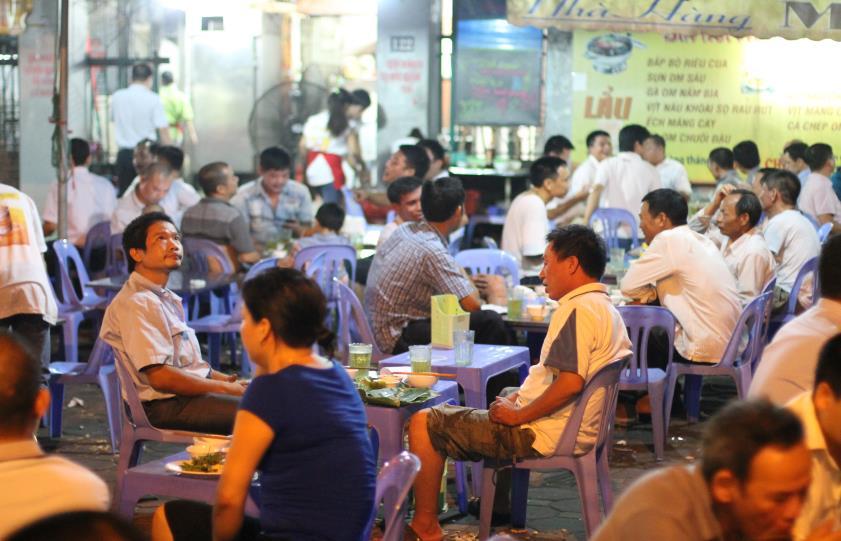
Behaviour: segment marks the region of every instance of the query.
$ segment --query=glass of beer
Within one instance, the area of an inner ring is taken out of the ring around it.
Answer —
[[[367,370],[371,367],[372,353],[372,345],[363,343],[351,343],[349,346],[349,367],[357,369],[367,374]]]
[[[409,356],[412,372],[431,372],[431,346],[427,345],[417,345],[409,347]]]

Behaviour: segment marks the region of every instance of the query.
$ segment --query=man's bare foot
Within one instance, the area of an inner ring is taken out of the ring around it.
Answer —
[[[418,539],[422,541],[442,541],[443,537],[443,531],[438,523],[426,525],[419,524],[413,520],[411,524],[408,525],[407,534],[411,535],[404,536],[404,540],[410,538],[412,533]]]

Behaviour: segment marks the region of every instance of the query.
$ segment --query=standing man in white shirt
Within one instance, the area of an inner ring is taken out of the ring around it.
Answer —
[[[688,209],[686,201],[678,192],[668,189],[658,189],[644,196],[640,214],[640,225],[649,247],[638,260],[632,262],[620,285],[622,294],[643,304],[657,300],[674,314],[677,321],[674,346],[679,362],[715,363],[719,361],[734,330],[741,311],[736,282],[717,247],[707,238],[693,231],[686,225]]]
[[[716,222],[719,230],[726,239],[720,248],[726,264],[736,279],[739,294],[744,306],[762,292],[766,283],[774,277],[775,261],[761,233],[756,227],[762,212],[762,208],[757,196],[750,190],[734,189],[722,199]]]
[[[566,196],[553,199],[547,206],[547,214],[550,222],[557,219],[560,224],[570,223],[577,218],[583,217],[586,201],[593,184],[599,163],[612,156],[612,142],[608,132],[601,130],[596,130],[587,135],[586,142],[588,153],[587,159],[576,167],[572,174],[570,186]],[[567,210],[561,205],[574,197],[578,197],[582,201]]]
[[[805,391],[786,405],[798,417],[804,426],[805,442],[810,452],[812,461],[811,481],[803,506],[794,527],[792,538],[796,541],[805,541],[812,532],[821,526],[837,525],[841,517],[839,502],[841,495],[841,422],[841,374],[841,333],[828,341],[821,351],[814,377],[814,389]]]
[[[531,188],[517,196],[512,202],[506,215],[503,227],[501,243],[502,250],[514,256],[522,266],[536,266],[542,262],[546,236],[549,232],[549,224],[545,207],[554,197],[562,197],[567,193],[569,185],[569,171],[565,161],[556,157],[544,156],[533,163],[530,168],[529,177]],[[567,208],[578,202],[573,201],[561,204]]]
[[[119,193],[121,196],[125,192],[135,175],[135,171],[132,162],[132,156],[135,145],[144,138],[153,139],[157,136],[162,144],[169,144],[170,138],[168,130],[169,124],[160,97],[151,90],[153,82],[153,71],[148,64],[139,64],[132,67],[132,81],[129,87],[116,91],[111,99],[111,119],[114,123],[116,144],[119,148],[116,163]]]
[[[816,143],[809,147],[805,155],[807,163],[812,171],[796,202],[801,211],[811,216],[821,225],[828,223],[833,224],[833,233],[841,232],[841,202],[833,190],[830,178],[835,169],[835,160],[832,147],[823,143]]]
[[[802,266],[810,259],[817,256],[820,250],[820,243],[814,227],[795,207],[800,191],[800,183],[793,173],[783,170],[776,170],[761,176],[757,195],[766,216],[763,234],[769,248],[774,255],[777,265],[777,279],[773,303],[776,311],[785,307],[795,280]]]
[[[69,177],[67,191],[67,199],[68,239],[76,246],[80,248],[84,246],[87,233],[93,226],[102,221],[109,221],[116,207],[116,193],[113,185],[105,178],[91,173],[88,168],[91,162],[90,147],[87,141],[74,137],[70,142],[70,155],[72,167]],[[49,189],[42,214],[44,235],[49,236],[56,230],[58,219],[58,182],[53,182]]]
[[[570,164],[571,153],[575,148],[571,141],[565,135],[554,135],[549,137],[544,145],[543,156],[547,156],[556,157],[561,159]]]
[[[806,143],[799,141],[795,141],[786,146],[780,159],[780,167],[797,175],[800,181],[802,190],[811,172],[811,170],[806,162],[806,152],[809,147]]]
[[[41,362],[43,373],[47,374],[50,357],[50,326],[57,322],[57,306],[50,284],[42,254],[47,250],[36,205],[29,196],[10,186],[0,183],[0,329],[9,329],[25,340]]]
[[[591,191],[588,198],[583,222],[588,223],[596,208],[603,207],[624,209],[636,216],[640,211],[640,201],[648,193],[661,187],[660,178],[656,169],[642,158],[644,141],[651,135],[644,126],[632,124],[621,128],[619,135],[619,152],[617,156],[606,159],[599,164]]]
[[[688,178],[688,174],[683,164],[676,160],[666,157],[666,141],[662,136],[654,134],[645,140],[643,157],[656,168],[660,178],[662,188],[668,188],[676,190],[689,200],[692,193],[692,188]]]

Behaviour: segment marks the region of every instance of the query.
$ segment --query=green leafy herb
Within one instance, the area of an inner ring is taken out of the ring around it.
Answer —
[[[217,452],[194,458],[181,464],[182,471],[193,472],[213,473],[220,470],[225,458],[225,454],[221,452]]]

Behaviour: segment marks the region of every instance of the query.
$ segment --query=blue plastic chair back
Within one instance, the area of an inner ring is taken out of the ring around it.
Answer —
[[[747,363],[752,366],[758,362],[763,334],[767,304],[771,302],[772,293],[763,293],[756,297],[743,309],[721,359],[717,365],[732,368]],[[747,343],[744,343],[744,338],[747,333]]]
[[[386,218],[386,223],[388,224],[394,222],[394,221],[396,217],[396,211],[392,209],[388,211]]]
[[[244,281],[249,280],[260,273],[271,268],[277,267],[278,258],[274,257],[270,257],[261,260],[253,265],[248,271],[245,276]]]
[[[362,207],[355,199],[352,191],[348,187],[343,187],[341,190],[343,195],[346,214],[352,216],[364,217],[364,212]]]
[[[507,273],[511,278],[513,285],[519,285],[519,268],[516,258],[504,251],[485,248],[481,249],[474,249],[462,250],[455,255],[456,262],[468,271],[471,275],[482,274],[487,274],[504,275]]]
[[[106,267],[105,271],[108,277],[123,276],[129,275],[127,262],[128,254],[125,253],[122,243],[123,237],[122,233],[112,234],[109,240],[106,257]]]
[[[827,239],[832,229],[832,222],[821,225],[817,232],[820,243],[823,244]]]
[[[87,285],[90,281],[88,273],[77,248],[67,239],[58,239],[53,244],[53,249],[57,257],[60,275],[62,300],[64,304],[79,307],[92,307],[106,300],[99,296]],[[73,284],[71,277],[69,265],[71,261],[76,268],[77,277],[81,286],[82,298],[79,297]]]
[[[630,226],[632,247],[639,247],[638,226],[637,221],[633,214],[624,209],[618,208],[598,208],[592,215],[588,224],[592,228],[595,222],[600,222],[607,249],[619,247],[619,240],[618,231],[621,226],[626,224]]]
[[[303,271],[306,264],[306,272],[310,276],[318,273],[325,295],[332,287],[332,278],[340,276],[346,261],[350,262],[351,271],[350,276],[351,281],[355,279],[356,261],[356,250],[350,245],[316,245],[303,248],[295,255],[294,267]]]
[[[223,247],[211,240],[191,237],[182,238],[182,243],[186,258],[192,271],[202,273],[209,273],[214,268],[211,260],[216,261],[216,268],[227,274],[233,274],[235,271],[228,255]]]
[[[385,462],[377,477],[375,496],[375,505],[382,501],[388,493],[392,493],[396,496],[390,499],[395,507],[383,510],[386,525],[382,541],[397,541],[402,539],[405,531],[405,525],[401,515],[405,510],[403,504],[415,478],[421,467],[420,461],[414,454],[404,451]]]
[[[82,258],[87,268],[91,274],[102,271],[104,269],[93,269],[91,258],[94,249],[103,248],[107,250],[111,236],[109,221],[103,221],[94,225],[87,233],[82,253]]]
[[[599,418],[599,424],[596,442],[591,451],[599,452],[609,439],[614,422],[620,377],[622,372],[626,367],[632,356],[630,355],[604,365],[586,384],[576,400],[554,453],[555,456],[574,456],[576,443],[588,402],[599,389],[604,390],[603,402]]]
[[[461,249],[465,233],[465,228],[461,227],[452,233],[449,238],[448,249],[450,255],[454,257]]]
[[[798,303],[798,295],[808,274],[813,274],[812,289],[812,298],[815,303],[819,290],[819,278],[817,270],[818,262],[818,257],[814,257],[806,261],[798,273],[791,290],[787,303],[784,317],[792,317],[795,315]]]
[[[620,306],[618,310],[628,331],[628,335],[631,340],[633,354],[628,364],[628,369],[622,372],[622,380],[632,382],[648,382],[648,363],[649,357],[648,348],[651,331],[657,328],[663,329],[667,336],[667,344],[673,344],[676,322],[674,316],[667,308],[655,306]],[[672,363],[673,353],[673,348],[668,348],[666,368]]]
[[[338,348],[337,355],[342,359],[347,359],[348,349],[348,343],[357,342],[372,344],[372,362],[378,363],[382,359],[387,357],[378,347],[365,312],[358,298],[351,288],[334,279],[334,286],[338,294],[339,319],[338,334]]]

